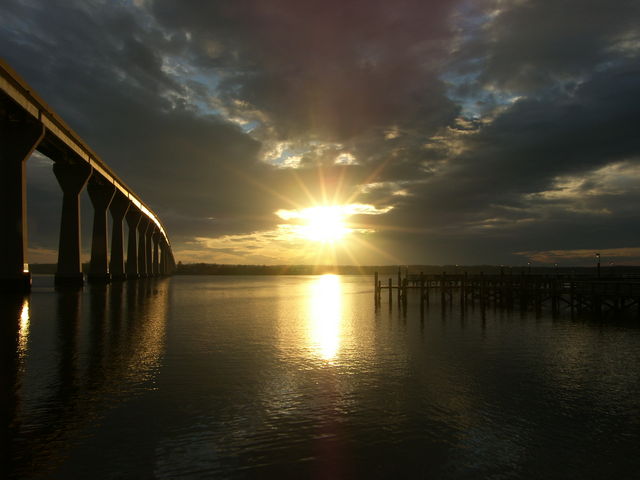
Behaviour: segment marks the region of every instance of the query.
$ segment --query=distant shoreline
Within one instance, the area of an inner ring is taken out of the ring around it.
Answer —
[[[178,263],[175,275],[315,275],[330,274],[353,275],[373,275],[377,272],[383,276],[397,275],[399,267],[405,273],[439,274],[443,273],[452,274],[460,273],[477,274],[481,273],[492,274],[500,273],[518,275],[530,272],[537,274],[588,274],[596,271],[596,266],[589,267],[577,266],[556,267],[552,266],[510,266],[488,265],[405,265],[401,266],[395,265],[369,266],[341,265],[334,266],[326,265],[247,265],[192,263],[186,264]],[[640,275],[640,266],[619,266],[601,265],[601,272],[603,276],[618,275]],[[30,264],[30,271],[35,274],[54,274],[56,270],[56,264]],[[83,264],[83,271],[88,272],[88,264]]]

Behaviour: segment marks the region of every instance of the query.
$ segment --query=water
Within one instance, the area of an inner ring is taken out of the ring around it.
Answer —
[[[445,309],[435,299],[421,320],[417,299],[410,299],[407,316],[388,309],[385,298],[380,312],[374,312],[371,277],[302,276],[298,277],[176,277],[84,289],[81,293],[55,293],[51,277],[36,277],[30,297],[1,297],[3,323],[2,350],[2,478],[457,478],[636,478],[640,467],[640,323],[584,320],[516,312]]]

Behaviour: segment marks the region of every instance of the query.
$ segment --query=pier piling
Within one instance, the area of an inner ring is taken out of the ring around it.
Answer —
[[[421,314],[429,307],[431,290],[439,290],[441,307],[453,308],[454,296],[457,296],[461,310],[478,305],[483,310],[489,307],[513,309],[515,305],[523,311],[530,309],[539,314],[547,307],[555,317],[564,309],[580,314],[586,311],[598,316],[610,312],[617,313],[637,311],[636,316],[640,316],[640,279],[620,277],[595,277],[571,275],[537,275],[524,272],[516,276],[502,272],[498,275],[481,273],[477,275],[443,273],[426,275],[422,272],[418,274],[402,276],[402,270],[398,269],[398,283],[394,286],[392,278],[388,278],[387,284],[383,285],[376,271],[374,278],[374,300],[377,308],[381,305],[382,289],[388,289],[388,306],[392,309],[395,288],[398,302],[398,308],[406,312],[411,289],[418,293]]]

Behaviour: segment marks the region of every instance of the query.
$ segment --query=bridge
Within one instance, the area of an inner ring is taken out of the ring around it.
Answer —
[[[157,216],[72,129],[60,118],[7,63],[0,59],[0,209],[3,226],[0,236],[0,290],[29,291],[31,283],[27,254],[26,162],[35,149],[53,161],[53,172],[62,190],[62,203],[57,268],[55,276],[56,285],[82,286],[84,282],[81,260],[80,219],[80,194],[86,186],[94,211],[90,263],[87,278],[89,282],[103,282],[171,274],[175,268],[175,262],[166,231]],[[126,258],[124,252],[124,220],[128,227]],[[107,210],[112,218],[110,250],[108,239],[109,233]]]

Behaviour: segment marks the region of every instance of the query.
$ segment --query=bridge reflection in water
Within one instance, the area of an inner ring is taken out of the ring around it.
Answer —
[[[31,306],[29,297],[5,293],[0,296],[0,315],[2,326],[0,361],[0,390],[2,397],[0,404],[1,437],[0,462],[3,466],[2,478],[12,478],[18,471],[20,476],[47,475],[42,470],[44,464],[54,468],[74,446],[74,440],[87,425],[96,422],[121,400],[153,388],[165,347],[166,323],[170,298],[170,281],[166,278],[150,278],[133,282],[92,285],[88,290],[64,289],[54,294],[37,294],[37,322],[30,322]],[[46,320],[48,310],[53,314]],[[39,470],[30,471],[36,464]]]
[[[170,274],[176,267],[166,231],[157,216],[115,173],[34,91],[24,80],[0,59],[0,177],[0,212],[4,226],[0,238],[0,290],[29,291],[31,284],[27,255],[26,198],[26,162],[36,149],[54,162],[53,171],[63,193],[56,277],[56,284],[81,286],[83,282],[80,249],[80,209],[79,196],[85,186],[94,209],[89,280],[98,283],[114,279],[137,278]],[[125,268],[123,231],[123,222],[126,217],[128,228],[127,255]],[[111,245],[108,249],[108,232],[107,209],[112,216]]]

